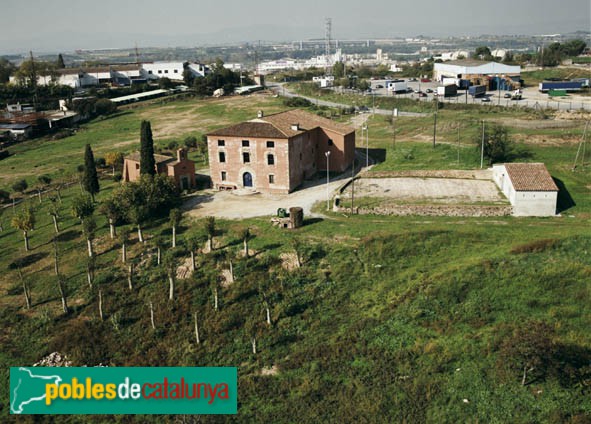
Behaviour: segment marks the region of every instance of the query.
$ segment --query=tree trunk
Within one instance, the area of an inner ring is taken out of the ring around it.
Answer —
[[[91,239],[87,239],[88,251],[88,255],[91,259],[94,255],[92,241]]]
[[[60,293],[62,304],[62,308],[64,313],[67,314],[69,311],[67,304],[67,301],[63,286],[61,279],[61,278],[58,277],[58,288]]]
[[[525,386],[527,375],[527,364],[525,364],[523,369],[523,373],[521,385],[524,386]]]
[[[196,252],[192,251],[190,252],[191,256],[191,269],[194,273],[196,270],[195,253]]]
[[[217,286],[214,290],[214,310],[218,311],[218,291]]]
[[[232,262],[230,259],[229,264],[230,279],[229,283],[234,283],[233,262],[232,264]]]
[[[257,346],[256,337],[253,336],[251,340],[252,349],[252,353],[255,354],[257,353]]]
[[[297,268],[301,268],[302,262],[301,264],[301,259],[298,251],[295,252],[296,258],[296,262]]]
[[[0,220],[0,232],[3,232],[4,231],[3,226],[3,224]]]
[[[270,327],[272,324],[270,314],[270,310],[268,306],[266,306],[266,313],[267,323]]]
[[[244,255],[247,259],[249,257],[248,242],[246,239],[243,241],[244,251]]]
[[[55,275],[58,276],[59,276],[59,261],[57,249],[55,249],[54,252],[54,267]]]
[[[23,279],[23,288],[25,299],[26,305],[26,309],[30,309],[31,307],[31,298],[30,291],[25,281]]]
[[[61,205],[62,201],[61,194],[61,190],[58,188],[56,188],[56,192],[58,199],[58,200]]]
[[[56,233],[59,233],[59,228],[58,224],[57,217],[56,215],[52,215],[53,222],[54,224],[54,228]]]
[[[169,300],[174,300],[174,276],[170,275],[169,278]]]
[[[128,268],[128,284],[129,290],[133,290],[133,278],[134,268],[133,264],[130,264]]]
[[[172,248],[175,248],[176,246],[176,226],[172,226]]]
[[[153,304],[154,303],[150,302],[150,313],[151,323],[152,329],[156,330],[155,324],[154,313]]]
[[[99,290],[98,293],[98,299],[99,317],[102,322],[104,319],[102,303],[102,290]]]
[[[116,236],[116,232],[114,222],[112,218],[109,218],[110,235],[111,239],[114,239]]]
[[[87,266],[87,280],[90,288],[92,288],[93,284],[93,279],[94,275],[93,274],[93,270],[91,265],[90,262]]]
[[[25,246],[25,251],[29,252],[27,251],[31,250],[29,248],[29,243],[28,232],[26,231],[23,232],[24,236]]]
[[[161,264],[161,248],[159,247],[157,247],[157,265],[160,266]]]
[[[115,166],[113,166],[112,169],[112,175],[114,178],[115,174]]]
[[[200,344],[200,337],[199,330],[198,326],[197,313],[194,313],[194,321],[195,335],[196,343],[199,344]]]
[[[39,189],[38,192],[38,198],[40,205],[42,202],[41,189]]]
[[[126,245],[124,242],[122,245],[122,262],[125,263],[126,261]]]
[[[208,248],[211,253],[213,250],[213,237],[210,236],[208,239]]]
[[[140,243],[143,243],[144,241],[141,226],[138,224],[137,228],[138,232],[138,238]]]

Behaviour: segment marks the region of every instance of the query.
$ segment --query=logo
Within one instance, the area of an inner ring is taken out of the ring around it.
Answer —
[[[98,368],[88,367],[11,367],[10,372],[10,414],[237,414],[237,367],[102,367]]]

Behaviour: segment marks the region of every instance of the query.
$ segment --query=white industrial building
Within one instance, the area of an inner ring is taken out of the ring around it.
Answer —
[[[544,164],[542,163],[508,163],[493,165],[493,180],[508,199],[513,207],[513,215],[518,216],[556,216],[557,200],[559,190]]]
[[[160,78],[166,77],[173,81],[183,81],[183,75],[185,67],[190,70],[195,77],[203,77],[208,72],[208,68],[204,64],[180,62],[154,62],[150,63],[113,65],[96,67],[58,69],[53,76],[49,75],[41,75],[37,77],[37,85],[48,85],[53,84],[64,85],[76,88],[96,86],[102,84],[110,84],[124,86],[128,86],[134,83],[144,83],[150,80],[156,80]],[[10,76],[10,83],[20,83],[16,77]]]
[[[497,76],[516,77],[520,76],[521,72],[520,66],[516,66],[508,65],[496,62],[485,62],[474,60],[457,60],[434,64],[434,73],[433,78],[438,81],[442,81],[445,78],[449,78],[472,79],[476,76]]]

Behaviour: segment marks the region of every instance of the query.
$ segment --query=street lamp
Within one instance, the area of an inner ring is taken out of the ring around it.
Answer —
[[[370,166],[369,165],[368,143],[368,127],[367,122],[364,122],[362,126],[362,142],[365,134],[366,148],[366,167]]]
[[[326,167],[326,194],[327,208],[327,212],[330,208],[330,204],[329,206],[330,201],[329,190],[329,159],[331,152],[327,151],[325,154],[327,162]]]

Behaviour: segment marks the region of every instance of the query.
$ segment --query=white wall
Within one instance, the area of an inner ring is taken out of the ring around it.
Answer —
[[[515,192],[513,206],[513,214],[516,216],[553,216],[556,214],[557,192]]]

